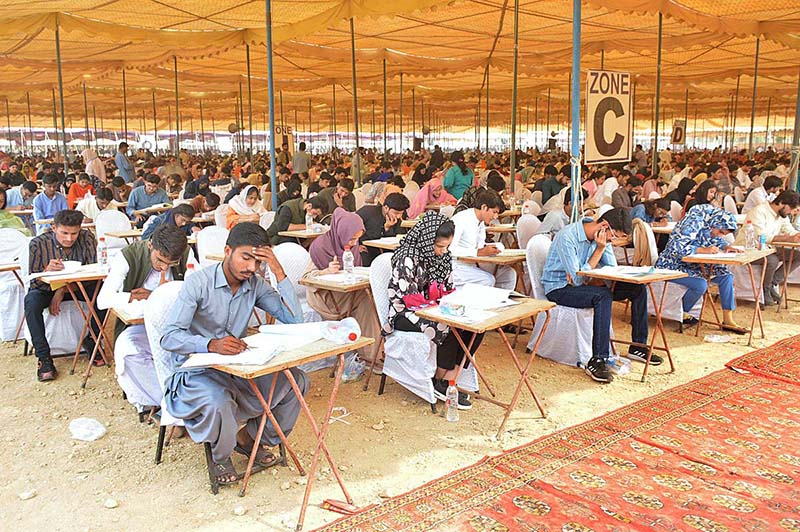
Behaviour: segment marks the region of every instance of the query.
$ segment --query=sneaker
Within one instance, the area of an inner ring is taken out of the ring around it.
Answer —
[[[647,362],[648,351],[646,349],[633,347],[629,349],[629,354],[628,352],[627,358],[631,360],[643,363]],[[653,352],[650,356],[650,364],[654,366],[662,365],[663,359],[658,355]]]
[[[471,400],[469,394],[459,391],[458,394],[458,406],[457,404],[459,410],[468,410],[472,408]]]
[[[594,381],[604,383],[609,383],[613,381],[613,376],[611,372],[608,368],[605,361],[600,359],[592,358],[588,362],[584,368],[584,370]]]
[[[437,399],[441,401],[446,402],[446,393],[448,386],[448,381],[441,379],[433,378],[434,396]]]
[[[55,380],[58,374],[58,373],[51,359],[45,361],[39,360],[37,367],[37,378],[39,382],[45,382]]]
[[[683,319],[682,321],[682,325],[687,326],[692,326],[697,325],[697,324],[699,320],[695,317],[690,315],[686,315]]]

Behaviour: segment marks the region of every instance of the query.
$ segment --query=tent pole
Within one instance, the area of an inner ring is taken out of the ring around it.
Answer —
[[[204,127],[203,103],[201,98],[199,101],[200,119],[201,136],[203,153],[207,152],[206,151],[206,147]]]
[[[632,81],[632,86],[631,111],[632,133],[632,141],[634,145],[636,144],[635,140],[636,120],[636,89],[637,85],[635,76]]]
[[[154,137],[154,154],[158,156],[158,133],[157,118],[156,101],[155,92],[153,89],[152,94],[153,121]]]
[[[355,49],[354,20],[351,16],[350,21],[351,53],[352,83],[353,99],[355,143],[355,156],[357,156],[356,173],[356,183],[360,188],[361,184],[361,160],[359,136],[359,121],[358,108],[357,85],[356,56]]]
[[[539,97],[538,94],[535,98],[535,102],[534,125],[534,146],[538,151],[538,146],[539,112],[539,108],[538,103]]]
[[[412,139],[412,151],[413,149],[413,142],[416,137],[416,107],[415,92],[415,88],[416,87],[412,86],[412,121],[411,125]]]
[[[10,119],[10,115],[9,102],[7,96],[5,100],[6,106],[7,128],[6,139],[9,144],[9,153],[11,150],[11,134]],[[54,125],[55,127],[55,122]]]
[[[238,132],[239,144],[239,153],[244,152],[244,138],[243,134],[244,118],[243,93],[243,85],[240,79],[239,86],[239,105],[238,110],[240,122],[240,128]]]
[[[403,74],[401,71],[400,76],[400,95],[399,118],[399,150],[401,157],[403,150]]]
[[[93,113],[93,127],[94,125],[93,132],[95,148],[95,152],[98,153],[98,149],[97,126],[97,121],[96,108],[94,103],[92,107]]]
[[[663,25],[663,14],[659,11],[658,17],[657,58],[657,69],[655,93],[654,108],[654,137],[652,150],[651,173],[656,171],[655,169],[658,159],[659,114],[661,83],[662,53]]]
[[[123,94],[123,129],[126,143],[128,139],[128,126],[127,103],[127,96],[126,73],[124,66],[122,70]]]
[[[371,143],[373,148],[375,148],[375,101],[373,98],[372,102],[372,106],[371,129]]]
[[[420,123],[421,121],[421,137],[423,140],[423,146],[424,144],[424,140],[425,136],[424,131],[425,124],[424,103],[424,96],[421,96],[420,119],[421,117]]]
[[[284,112],[283,99],[282,90],[280,90],[279,93],[280,115],[280,119],[282,127],[283,126],[285,126],[285,117]]]
[[[686,132],[688,129],[688,118],[689,96],[689,88],[687,87],[685,91],[685,96],[684,119],[684,152],[688,146],[688,136]]]
[[[739,74],[737,77],[737,81],[735,94],[733,107],[732,122],[730,149],[733,150],[735,146],[736,136],[736,124],[738,113],[738,107],[740,84],[740,79],[741,75]]]
[[[600,70],[604,70],[605,56],[605,51],[603,47],[601,50]]]
[[[333,87],[333,96],[332,117],[332,121],[333,143],[333,148],[336,149],[336,90],[336,86],[334,82]]]
[[[88,109],[88,102],[85,82],[84,81],[83,86],[84,111],[85,119],[86,143],[87,150],[90,147],[91,138],[89,126]]]
[[[571,114],[572,104],[572,89],[571,91],[572,83],[572,72],[570,72],[568,76],[568,85],[569,89],[568,94],[568,114]],[[568,121],[568,128],[567,126],[568,136],[568,146],[571,146],[572,130]]]
[[[789,190],[798,190],[798,164],[800,161],[800,75],[798,75],[798,87],[795,111],[795,116],[792,147],[791,154],[791,162],[789,178]]]
[[[510,154],[510,167],[511,193],[513,194],[515,190],[516,164],[517,166],[516,155],[517,108],[518,86],[518,64],[519,42],[519,0],[514,0],[514,25],[513,72],[512,95],[511,135]]]
[[[386,64],[386,60],[384,57],[383,62],[383,135],[384,155],[388,154],[387,135],[387,87]]]
[[[485,126],[486,144],[486,148],[487,154],[489,151],[489,139],[490,117],[489,113],[490,111],[490,70],[487,64],[486,71],[486,119]]]
[[[748,153],[752,155],[753,151],[754,135],[754,126],[756,106],[757,96],[757,90],[758,72],[760,48],[760,37],[758,37],[756,43],[756,48],[754,69],[753,78],[753,91],[751,113],[750,127],[748,147]]]
[[[249,142],[249,152],[250,172],[253,172],[253,118],[252,97],[251,74],[250,49],[250,45],[246,44],[247,79],[248,95],[248,106],[249,118],[248,122]]]
[[[546,127],[545,134],[546,146],[545,150],[549,150],[548,138],[549,140],[550,124],[551,97],[551,90],[548,86],[547,100],[546,119]]]
[[[768,99],[767,116],[766,123],[766,127],[764,139],[764,149],[767,150],[770,119],[771,109],[771,103],[772,99],[771,95]]]
[[[33,140],[32,121],[31,112],[30,95],[29,91],[26,91],[28,119],[28,127],[30,140],[29,143],[29,151],[32,155],[33,149]]]
[[[693,133],[693,146],[697,144],[697,106],[695,106],[694,112]]]
[[[308,136],[309,134],[309,152],[313,133],[312,116],[312,103],[311,98],[309,98],[308,103],[308,116],[309,120],[308,125],[309,131]]]
[[[180,130],[181,126],[180,122],[179,99],[178,76],[177,57],[175,54],[173,57],[174,75],[175,97],[176,112],[175,116],[176,144],[176,152],[180,152]]]
[[[58,18],[56,19],[55,36],[55,40],[57,67],[59,93],[60,111],[62,137],[63,157],[63,163],[65,176],[69,173],[68,168],[68,156],[66,134],[64,96],[63,79],[61,55],[60,36],[60,26]]]
[[[483,92],[479,91],[478,96],[478,103],[476,115],[475,134],[477,142],[477,148],[479,152],[480,150],[481,140],[481,136],[480,132],[481,128],[481,111],[482,97],[482,93]]]
[[[581,184],[580,180],[581,174],[580,131],[580,78],[581,46],[581,0],[573,0],[573,14],[571,90],[571,112],[572,116],[571,155],[571,188],[574,197],[579,199],[572,202],[571,222],[577,222],[582,214],[582,196],[577,192],[581,190]]]
[[[265,0],[266,24],[266,49],[268,72],[268,103],[270,134],[270,164],[271,196],[272,210],[277,211],[277,200],[278,190],[276,172],[276,158],[274,92],[273,57],[272,25],[271,0]]]
[[[55,88],[51,88],[52,102],[52,107],[53,129],[55,139],[56,153],[58,154],[60,153],[60,149],[58,141],[57,110],[55,92]],[[9,136],[10,134],[10,123],[9,125]],[[101,119],[102,122],[102,116]]]

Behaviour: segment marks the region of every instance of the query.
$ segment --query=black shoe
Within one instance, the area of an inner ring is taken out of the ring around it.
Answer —
[[[449,384],[447,380],[441,379],[433,378],[434,396],[438,400],[446,402],[446,392]]]
[[[773,285],[769,287],[769,291],[772,296],[773,300],[779,305],[781,302],[781,293],[779,289],[779,284],[773,284]]]
[[[584,370],[594,381],[604,383],[609,383],[613,381],[613,376],[605,361],[600,359],[592,358],[588,362],[584,368]]]
[[[39,382],[46,382],[51,381],[56,379],[58,372],[53,364],[52,360],[44,360],[46,361],[39,360],[37,367],[37,378]]]
[[[634,347],[629,349],[629,354],[628,352],[627,358],[631,360],[643,363],[647,363],[648,350],[641,348]],[[653,352],[650,356],[650,364],[654,366],[662,365],[663,359]]]
[[[472,408],[472,405],[469,394],[459,391],[458,394],[458,406],[457,404],[459,410],[468,410]]]
[[[84,339],[82,343],[83,350],[85,351],[86,355],[90,357],[95,348],[96,344],[94,340],[88,334]]]
[[[684,319],[683,318],[682,324],[685,326],[694,326],[698,324],[699,319],[693,316],[690,316]]]

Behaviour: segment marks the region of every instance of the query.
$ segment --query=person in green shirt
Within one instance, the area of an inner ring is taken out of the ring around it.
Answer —
[[[464,156],[461,151],[454,151],[451,155],[450,159],[454,164],[445,175],[443,182],[444,189],[457,199],[461,199],[466,189],[474,184],[474,173],[466,164]]]
[[[295,242],[292,238],[280,236],[279,233],[284,231],[299,230],[303,230],[306,228],[305,221],[305,217],[308,212],[316,221],[323,212],[324,202],[316,196],[308,199],[298,198],[292,199],[285,202],[279,206],[274,219],[272,223],[267,230],[268,236],[272,245],[278,245],[287,242]]]

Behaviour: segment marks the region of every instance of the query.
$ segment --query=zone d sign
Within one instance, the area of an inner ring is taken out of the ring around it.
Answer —
[[[686,140],[686,124],[685,120],[674,120],[672,132],[671,137],[671,144],[676,145],[684,145]]]
[[[598,70],[588,70],[587,75],[586,104],[586,125],[585,164],[592,164],[630,161],[632,153],[631,77],[630,73]]]

